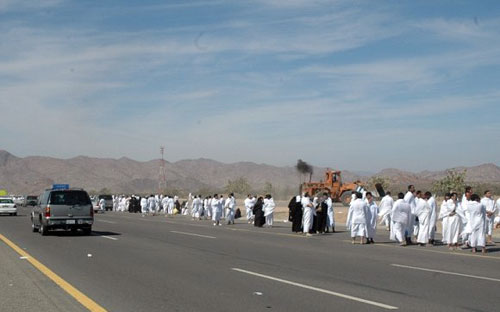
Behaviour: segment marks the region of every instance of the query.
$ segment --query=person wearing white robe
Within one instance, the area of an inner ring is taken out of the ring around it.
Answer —
[[[174,213],[174,207],[175,201],[174,203],[174,198],[170,196],[168,196],[167,209],[167,213],[171,215]]]
[[[141,212],[143,216],[147,213],[148,213],[148,200],[144,197],[142,197],[140,201],[141,211]]]
[[[115,213],[118,209],[118,197],[114,195],[113,198],[113,211],[115,211]]]
[[[161,207],[160,204],[160,197],[159,195],[155,195],[155,212],[159,212]]]
[[[486,248],[485,250],[486,242],[487,218],[487,209],[483,203],[481,202],[480,198],[477,194],[473,194],[468,204],[467,208],[469,212],[470,219],[469,219],[471,231],[470,240],[470,245],[472,248],[472,252],[475,253],[478,247],[482,247],[482,253],[486,253]]]
[[[445,197],[445,201],[442,203],[439,215],[439,219],[442,220],[442,243],[447,244],[450,249],[458,248],[458,240],[460,231],[461,223],[460,217],[456,211],[458,205],[457,200],[457,194],[453,193]]]
[[[428,198],[425,199],[421,198],[417,202],[416,208],[415,209],[415,213],[418,218],[419,222],[419,229],[417,237],[417,243],[422,246],[424,246],[428,243],[429,239],[429,228],[430,224],[431,208],[428,202]]]
[[[162,200],[161,202],[163,210],[163,214],[167,215],[168,213],[168,208],[169,196],[165,196]]]
[[[301,201],[303,212],[303,232],[306,236],[310,236],[312,235],[308,232],[312,229],[313,223],[313,206],[308,193],[307,193],[302,197]]]
[[[437,207],[435,198],[430,192],[426,192],[425,197],[426,195],[428,205],[430,206],[431,210],[429,220],[429,243],[434,245],[435,241],[436,226],[437,218]]]
[[[411,208],[410,204],[405,202],[403,193],[398,193],[398,200],[395,201],[392,209],[390,219],[391,219],[390,232],[390,240],[399,242],[401,246],[406,246],[408,242],[406,234],[407,229],[412,217]]]
[[[494,228],[499,228],[500,226],[500,198],[498,199],[497,199],[495,208],[496,210],[497,215],[494,219]]]
[[[253,217],[253,207],[254,205],[252,199],[252,195],[251,197],[250,193],[244,201],[244,205],[246,210],[246,219],[249,224],[252,223]]]
[[[232,224],[234,225],[235,210],[236,206],[236,201],[233,193],[230,193],[226,201],[226,208],[227,206],[226,215],[227,223],[228,225]]]
[[[365,195],[366,198],[365,201],[368,207],[368,213],[367,218],[369,222],[367,224],[367,239],[368,243],[374,243],[374,237],[376,233],[377,222],[378,212],[378,207],[375,201],[371,192],[367,192]]]
[[[416,219],[415,212],[416,205],[415,196],[415,189],[414,185],[409,185],[408,187],[408,191],[405,195],[404,199],[406,203],[410,204],[411,210],[413,215],[407,230],[407,238],[409,243],[411,243],[411,236],[416,234],[415,231],[418,231],[418,226],[416,229],[415,224],[415,217]]]
[[[195,196],[191,203],[191,215],[193,219],[199,219],[199,208],[198,204],[200,200],[201,199],[197,196]]]
[[[469,248],[469,238],[471,231],[470,225],[468,224],[469,218],[469,212],[467,208],[470,199],[473,191],[471,186],[467,186],[461,200],[457,206],[456,212],[460,216],[461,220],[461,231],[460,235],[462,242],[462,248]]]
[[[469,220],[469,212],[467,208],[472,194],[472,192],[466,190],[466,192],[463,196],[461,201],[457,204],[456,212],[460,216],[461,220],[461,230],[460,235],[462,242],[462,248],[469,248],[469,237],[472,231],[470,227]]]
[[[201,216],[203,215],[203,206],[202,199],[201,195],[198,195],[197,198],[196,202],[197,210],[195,217],[199,220],[201,220]]]
[[[99,203],[100,211],[103,212],[105,211],[105,199],[103,198],[102,197],[99,201]]]
[[[380,223],[384,225],[388,231],[389,230],[390,230],[391,219],[390,218],[391,213],[394,202],[390,192],[387,192],[385,196],[382,199],[379,205],[380,207],[380,211],[378,215],[380,219]]]
[[[328,196],[325,202],[326,202],[328,208],[327,209],[327,228],[326,232],[328,233],[330,228],[334,234],[335,230],[335,215],[333,201],[331,197],[332,196]]]
[[[369,214],[368,209],[366,202],[362,200],[362,194],[358,192],[356,194],[356,199],[350,205],[347,218],[346,225],[347,230],[351,231],[352,242],[354,245],[356,237],[360,237],[360,243],[365,245],[365,238],[368,235],[367,230],[368,224],[371,222],[368,218]]]
[[[207,204],[206,208],[207,218],[211,220],[213,215],[212,210],[212,200],[213,200],[211,196],[209,196],[207,200]]]
[[[218,194],[215,194],[211,201],[212,213],[212,221],[214,222],[214,226],[218,226],[217,225],[221,226],[220,219],[221,221],[222,211],[222,203],[220,199],[218,198]]]
[[[494,226],[494,222],[495,216],[497,212],[497,208],[494,200],[493,199],[491,191],[487,190],[484,194],[484,196],[481,200],[481,203],[485,206],[486,210],[486,233],[488,240],[487,242],[490,244],[493,243],[492,240],[492,235]]]
[[[121,200],[121,210],[119,211],[124,212],[125,212],[127,208],[127,197],[123,196]]]
[[[275,203],[271,195],[269,194],[265,196],[263,208],[266,221],[266,226],[268,227],[272,227],[273,225],[274,215]]]
[[[221,214],[221,218],[224,219],[226,218],[226,208],[225,210],[226,204],[226,200],[222,194],[219,199],[220,205],[222,205],[223,208]]]
[[[156,206],[156,202],[154,197],[152,194],[148,199],[148,209],[150,213],[154,214],[156,210],[155,211]]]

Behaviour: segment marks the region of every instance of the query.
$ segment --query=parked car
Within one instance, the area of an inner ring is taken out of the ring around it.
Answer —
[[[13,200],[10,198],[3,197],[5,198],[0,198],[0,214],[8,214],[12,216],[16,216],[17,214],[17,207]]]
[[[94,212],[92,203],[88,194],[84,189],[68,188],[63,189],[55,188],[46,190],[41,196],[38,204],[33,209],[31,214],[32,228],[33,232],[38,232],[42,235],[47,235],[49,230],[58,229],[71,230],[73,231],[82,230],[85,235],[90,235],[94,219]]]

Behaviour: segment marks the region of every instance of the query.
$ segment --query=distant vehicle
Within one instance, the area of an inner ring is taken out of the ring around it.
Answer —
[[[99,203],[100,199],[105,199],[105,209],[106,211],[110,210],[109,211],[113,210],[113,200],[112,195],[98,195],[98,201]]]
[[[49,230],[58,229],[71,230],[75,232],[81,229],[85,235],[90,235],[94,221],[94,212],[92,203],[88,194],[84,189],[68,188],[63,189],[59,188],[48,189],[42,194],[38,204],[33,209],[31,216],[32,228],[33,232],[38,232],[43,236],[47,235]]]
[[[324,181],[316,182],[311,182],[311,181],[303,183],[300,187],[302,193],[308,193],[312,196],[317,196],[318,194],[325,193],[329,194],[332,198],[334,202],[341,202],[345,206],[349,206],[351,199],[351,195],[355,192],[360,192],[364,190],[363,184],[359,181],[351,183],[343,183],[341,173],[341,171],[335,171],[328,169],[325,172],[325,177]],[[381,197],[385,196],[385,192],[381,184],[376,184],[377,194]]]
[[[28,195],[27,197],[26,195],[23,206],[33,206],[37,205],[38,201],[38,196],[32,195]]]
[[[17,214],[17,207],[13,200],[10,198],[3,197],[5,198],[0,198],[0,214],[8,214],[12,216],[16,216]]]
[[[13,198],[13,200],[15,204],[20,206],[24,204],[25,198],[24,196],[17,196]]]

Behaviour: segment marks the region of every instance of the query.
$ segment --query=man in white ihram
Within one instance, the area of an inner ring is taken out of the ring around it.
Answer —
[[[221,226],[220,220],[222,215],[222,203],[220,199],[218,198],[218,194],[215,194],[211,201],[212,213],[212,219],[214,223],[213,225],[216,226],[218,225]]]
[[[226,202],[226,208],[227,206],[226,215],[227,223],[228,225],[233,224],[234,224],[235,209],[236,203],[235,198],[233,193],[230,193]]]
[[[105,199],[103,198],[102,197],[99,201],[99,203],[100,211],[103,212],[105,211]]]
[[[415,224],[415,210],[416,206],[415,195],[415,189],[414,185],[409,185],[408,188],[408,192],[405,194],[404,201],[409,204],[411,209],[412,215],[412,217],[409,224],[408,223],[408,228],[405,233],[406,235],[406,239],[408,244],[411,244],[411,238],[415,231],[418,231],[418,226],[416,229]]]
[[[403,193],[398,193],[398,200],[395,201],[391,213],[390,239],[394,241],[398,241],[401,246],[406,246],[408,242],[407,238],[405,236],[405,232],[407,231],[408,225],[412,216],[410,204],[405,202]]]
[[[436,225],[438,215],[437,212],[437,206],[435,197],[429,192],[425,192],[425,197],[430,208],[431,209],[429,219],[429,244],[433,244],[435,243],[435,239]]]
[[[380,211],[378,215],[381,220],[381,224],[384,224],[387,230],[390,230],[391,219],[390,218],[391,213],[393,205],[394,205],[394,201],[392,197],[390,192],[387,192],[385,196],[382,199],[379,205],[380,207]]]
[[[415,214],[418,218],[419,222],[419,229],[417,237],[417,242],[420,246],[424,246],[428,243],[429,239],[429,231],[431,212],[431,208],[428,202],[428,198],[418,198],[415,210]]]
[[[304,193],[306,194],[302,197],[301,201],[303,212],[303,233],[307,236],[313,236],[308,232],[312,229],[313,221],[313,205],[311,201],[308,193]]]
[[[271,195],[269,193],[264,200],[264,205],[263,205],[265,220],[266,218],[266,226],[268,227],[272,227],[273,225],[274,215],[275,203]]]
[[[252,223],[253,217],[253,208],[254,204],[252,200],[252,195],[251,197],[250,193],[244,201],[244,205],[246,210],[246,217],[247,221],[249,224]]]
[[[487,209],[484,204],[480,201],[480,197],[476,194],[473,194],[467,206],[469,213],[469,218],[471,233],[469,242],[473,253],[476,252],[478,247],[481,247],[482,253],[486,253],[486,241],[487,219]]]
[[[495,216],[498,211],[498,207],[497,207],[493,198],[492,195],[491,191],[487,190],[484,194],[484,196],[481,200],[481,203],[485,206],[486,210],[486,232],[488,240],[487,241],[488,245],[493,243],[492,238],[492,234],[494,226],[494,222]]]
[[[333,202],[331,196],[328,196],[326,200],[325,201],[327,205],[327,234],[329,231],[330,228],[334,234],[335,230],[335,215]]]
[[[350,205],[347,218],[346,225],[347,230],[351,231],[352,244],[354,244],[356,237],[360,237],[360,243],[365,245],[365,238],[368,234],[367,231],[367,227],[369,223],[368,216],[369,216],[368,207],[365,201],[362,200],[362,194],[358,192],[356,194],[356,198]]]
[[[376,233],[377,220],[378,212],[378,207],[375,201],[371,192],[367,192],[365,195],[365,201],[368,207],[368,216],[367,218],[369,222],[367,224],[367,243],[374,243],[374,237]]]

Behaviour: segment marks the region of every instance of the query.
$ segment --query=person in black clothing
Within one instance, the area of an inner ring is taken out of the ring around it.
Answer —
[[[321,197],[319,207],[318,205],[317,214],[317,232],[321,234],[325,233],[325,231],[327,227],[327,222],[328,214],[327,216],[328,206],[326,202],[326,201],[328,194],[324,193]]]
[[[303,231],[302,224],[303,211],[302,210],[301,197],[299,196],[294,196],[290,201],[288,206],[289,210],[289,219],[292,223],[292,231],[296,233],[300,233]]]
[[[256,203],[253,208],[253,213],[255,217],[254,222],[254,226],[258,227],[262,227],[263,226],[265,222],[265,218],[263,210],[263,197],[259,197]]]

